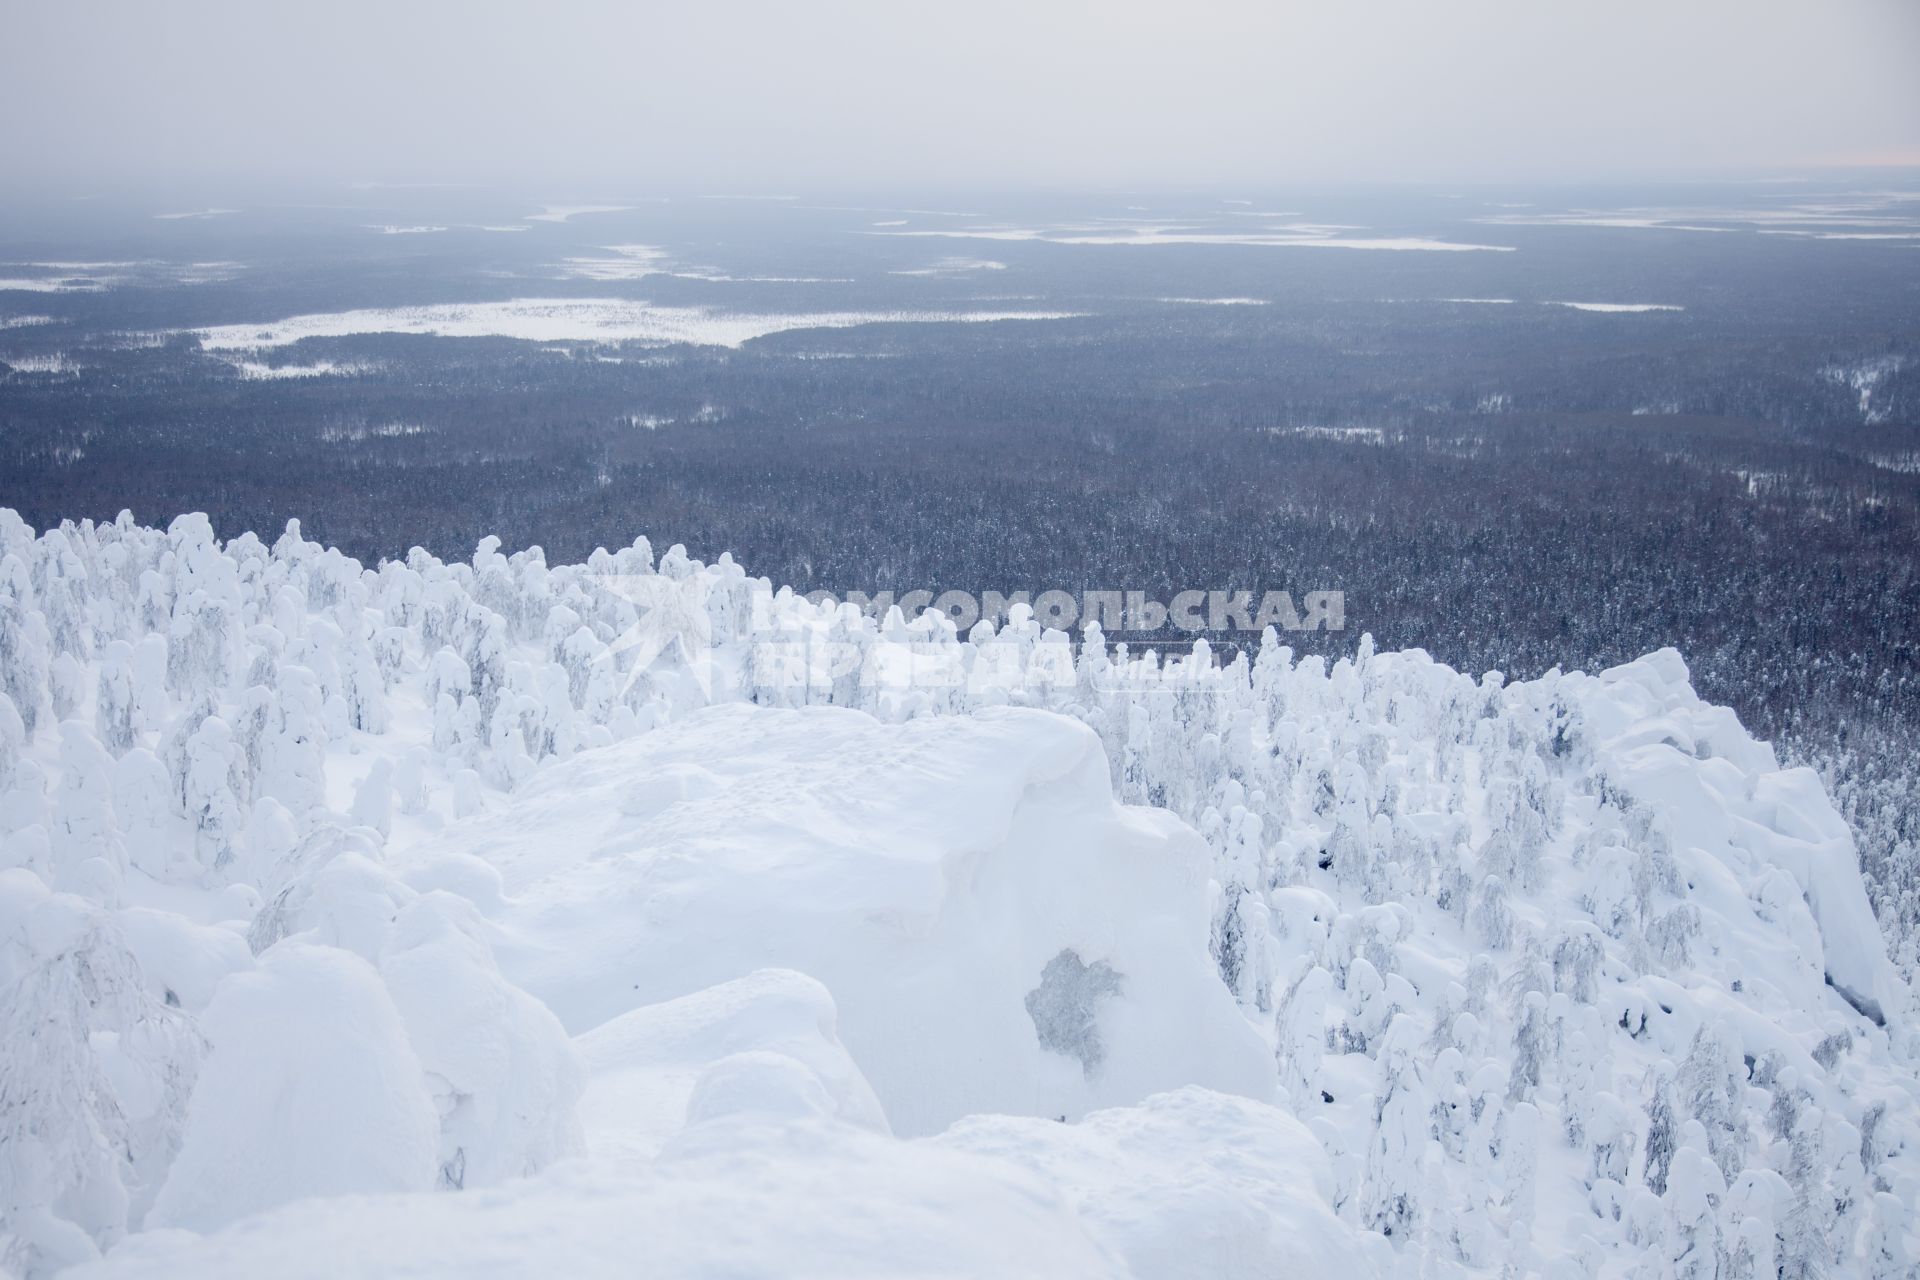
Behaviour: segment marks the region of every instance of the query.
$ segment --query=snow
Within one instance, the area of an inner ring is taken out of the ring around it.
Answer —
[[[1907,192],[1844,192],[1838,199],[1821,202],[1803,201],[1774,208],[1726,206],[1699,206],[1664,208],[1575,209],[1553,212],[1504,213],[1475,219],[1484,224],[1512,226],[1579,227],[1725,233],[1744,230],[1760,234],[1836,238],[1900,238],[1920,225],[1901,205],[1912,197]],[[1831,228],[1868,228],[1865,233],[1833,232]]]
[[[1863,422],[1869,425],[1876,425],[1887,421],[1894,410],[1886,397],[1879,394],[1886,380],[1901,371],[1905,364],[1904,358],[1898,355],[1875,357],[1847,364],[1829,365],[1820,371],[1827,381],[1849,388],[1857,393],[1858,411]]]
[[[287,531],[218,543],[205,516],[36,530],[0,510],[0,1259],[23,1276],[694,1275],[1681,1276],[1676,1260],[1745,1253],[1831,1274],[1900,1277],[1920,1247],[1908,1208],[1920,1193],[1920,1021],[1874,927],[1848,830],[1819,783],[1694,693],[1681,655],[1666,649],[1602,673],[1472,678],[1414,651],[1300,659],[1270,630],[1250,656],[1138,655],[1041,628],[1026,609],[960,637],[939,615],[870,617],[639,541],[570,566],[486,541],[455,564],[421,553],[371,569]]]
[[[757,274],[737,274],[710,267],[679,265],[668,251],[657,246],[635,243],[604,246],[600,256],[574,256],[563,259],[555,268],[557,278],[610,282],[634,281],[657,277],[697,280],[713,283],[848,283],[847,277],[785,276]]]
[[[628,212],[637,207],[631,204],[615,205],[593,204],[555,205],[544,205],[541,212],[527,215],[526,220],[530,222],[542,222],[565,223],[578,216],[608,213]]]
[[[156,1229],[130,1239],[103,1264],[69,1273],[81,1277],[410,1274],[424,1276],[507,1274],[628,1275],[639,1258],[650,1274],[986,1275],[995,1274],[1234,1278],[1341,1271],[1362,1280],[1377,1274],[1369,1248],[1327,1206],[1332,1173],[1307,1129],[1273,1106],[1192,1087],[1152,1097],[1133,1107],[1097,1111],[1075,1126],[1039,1118],[979,1116],[924,1142],[889,1139],[875,1097],[831,1034],[834,1007],[823,986],[795,972],[763,971],[682,1000],[638,1010],[580,1039],[594,1079],[581,1111],[595,1131],[611,1136],[588,1155],[491,1193],[313,1197],[202,1236]]]
[[[714,308],[658,305],[642,301],[609,298],[567,299],[522,298],[493,303],[441,304],[303,315],[259,324],[234,324],[194,330],[206,350],[258,350],[287,345],[309,338],[333,338],[369,333],[419,334],[446,337],[500,337],[539,342],[583,341],[658,345],[691,344],[736,348],[756,338],[796,329],[828,329],[880,323],[941,323],[1065,319],[1080,313],[1051,311],[868,311],[777,314],[736,312]]]
[[[243,935],[233,929],[193,921],[171,911],[134,905],[118,912],[117,921],[122,939],[137,962],[151,997],[163,1003],[175,1003],[196,1016],[205,1011],[226,978],[252,968],[253,960]]]
[[[1097,1111],[1075,1126],[1016,1116],[977,1116],[962,1121],[933,1141],[943,1147],[1003,1158],[1068,1189],[1094,1234],[1115,1248],[1135,1276],[1260,1280],[1272,1276],[1345,1276],[1355,1280],[1376,1274],[1373,1262],[1328,1208],[1334,1182],[1327,1158],[1305,1126],[1274,1106],[1195,1087],[1149,1097],[1138,1106]]]
[[[1273,1090],[1267,1054],[1212,973],[1203,945],[1208,907],[1204,850],[1167,816],[1115,807],[1100,742],[1084,727],[1036,712],[1011,710],[962,721],[926,720],[891,726],[837,707],[780,712],[732,704],[554,767],[532,781],[513,807],[396,854],[400,866],[462,850],[499,869],[509,906],[496,919],[502,968],[579,1034],[637,1005],[686,996],[763,966],[797,969],[827,984],[839,1009],[839,1033],[872,1082],[896,1131],[920,1135],[981,1110],[1072,1116],[1189,1082],[1265,1097]],[[1028,1001],[1054,958],[1069,952],[1110,965],[1120,985],[1088,1011],[1103,1049],[1097,1069],[1042,1045]]]
[[[1633,313],[1671,311],[1675,312],[1685,310],[1682,306],[1669,304],[1550,301],[1546,305],[1564,307],[1588,312],[1607,313]]]
[[[675,278],[695,280],[713,283],[753,283],[810,284],[850,283],[853,277],[787,276],[752,274],[735,274],[713,268],[701,267],[688,267],[662,273]]]
[[[195,1090],[181,1150],[149,1218],[153,1225],[208,1230],[303,1197],[428,1189],[433,1184],[438,1121],[401,1020],[371,965],[346,951],[294,942],[263,957],[258,969],[227,980],[200,1021],[212,1045]]]
[[[662,248],[643,244],[620,244],[606,247],[605,251],[613,257],[575,257],[566,259],[561,265],[562,277],[606,281],[636,280],[659,274],[666,274],[666,264],[671,256]]]
[[[1823,232],[1788,229],[1766,229],[1759,233],[1767,235],[1790,236],[1822,240],[1865,241],[1905,241],[1920,240],[1920,231],[1912,232]]]
[[[1385,430],[1377,427],[1304,425],[1290,428],[1269,428],[1274,433],[1341,442],[1371,445],[1383,445],[1386,440]]]
[[[431,894],[401,909],[379,968],[428,1081],[439,1119],[440,1138],[437,1165],[444,1180],[460,1187],[490,1185],[537,1171],[580,1148],[583,1140],[573,1116],[583,1071],[562,1027],[546,1007],[505,980],[495,965],[479,913],[446,894]]]
[[[652,1159],[687,1121],[689,1105],[711,1066],[746,1056],[760,1061],[774,1056],[800,1068],[818,1092],[818,1112],[877,1133],[892,1132],[879,1099],[836,1033],[837,1013],[831,993],[820,982],[796,971],[766,968],[672,1000],[637,1008],[601,1024],[575,1040],[589,1075],[579,1111],[595,1155],[626,1155]],[[704,1096],[710,1106],[714,1091],[709,1080]]]
[[[0,277],[0,291],[48,293],[98,292],[127,285],[168,286],[212,283],[230,279],[244,267],[241,263],[224,261],[202,262],[173,262],[148,260],[136,261],[6,263],[0,266],[29,268],[42,274],[30,276]],[[0,320],[0,328],[12,326]]]
[[[6,357],[0,361],[14,373],[65,375],[74,373],[88,366],[61,352],[50,354]]]
[[[97,291],[105,286],[97,280],[87,276],[69,275],[63,276],[29,277],[0,277],[0,291],[60,293]]]
[[[275,365],[262,362],[241,359],[229,361],[244,380],[267,380],[300,379],[341,376],[356,376],[375,370],[378,366],[368,362],[322,360],[307,364],[287,364]]]
[[[1101,246],[1147,246],[1194,245],[1314,248],[1402,251],[1475,251],[1514,252],[1514,247],[1448,241],[1425,237],[1357,237],[1338,234],[1338,228],[1315,226],[1284,228],[1268,233],[1235,233],[1141,227],[1091,231],[1066,228],[963,228],[869,231],[864,234],[1032,242],[1062,245]]]
[[[136,1237],[104,1264],[71,1271],[72,1280],[128,1280],[189,1275],[205,1280],[272,1275],[290,1280],[333,1280],[345,1276],[470,1277],[544,1275],[573,1277],[809,1275],[842,1278],[1029,1276],[1110,1280],[1127,1274],[1115,1252],[1094,1238],[1065,1193],[1002,1161],[893,1140],[827,1120],[791,1120],[748,1114],[711,1119],[689,1131],[652,1164],[613,1167],[583,1161],[504,1191],[308,1200],[201,1239],[168,1232]]]
[[[1630,795],[1666,814],[1673,840],[1682,850],[1706,857],[1737,873],[1768,865],[1790,874],[1818,926],[1818,944],[1809,955],[1804,939],[1798,959],[1816,963],[1822,979],[1875,1022],[1906,999],[1896,972],[1888,959],[1861,879],[1849,829],[1826,797],[1817,775],[1807,768],[1780,770],[1770,748],[1749,739],[1729,712],[1699,701],[1688,686],[1686,668],[1674,651],[1667,650],[1605,673],[1602,679],[1613,696],[1594,711],[1592,723],[1603,732],[1621,723],[1624,708],[1646,717],[1610,740],[1604,758],[1608,777]],[[1700,904],[1734,927],[1752,912],[1743,902],[1708,900]],[[1794,979],[1784,971],[1771,979],[1785,987]],[[1753,955],[1741,955],[1741,967],[1756,967]],[[1694,884],[1695,897],[1706,896],[1701,884]],[[1810,992],[1804,1003],[1819,1003]]]
[[[245,264],[232,261],[209,261],[170,265],[161,269],[164,275],[181,284],[194,284],[215,283],[231,279],[245,268]]]
[[[1007,264],[995,260],[961,256],[950,256],[938,259],[927,266],[919,268],[891,270],[888,274],[897,276],[945,278],[961,276],[974,272],[1007,270]]]

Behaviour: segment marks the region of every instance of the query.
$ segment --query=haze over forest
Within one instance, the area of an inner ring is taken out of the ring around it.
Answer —
[[[14,199],[55,188],[78,195],[139,183],[349,181],[574,184],[580,191],[768,194],[897,185],[1171,188],[1214,183],[1497,181],[1751,176],[1789,167],[1920,163],[1920,86],[1911,72],[1920,15],[1906,0],[1715,0],[1540,4],[1495,0],[1355,4],[1205,0],[1173,10],[1144,0],[932,6],[849,0],[809,6],[754,0],[685,5],[588,2],[265,5],[206,0],[160,6],[112,0],[102,5],[16,5],[0,55],[0,139]]]

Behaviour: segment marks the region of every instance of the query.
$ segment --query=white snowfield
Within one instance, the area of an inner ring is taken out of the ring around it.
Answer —
[[[299,536],[218,542],[204,517],[33,530],[0,511],[0,1258],[20,1276],[1342,1276],[1911,1276],[1920,1150],[1915,1004],[1881,947],[1845,828],[1818,783],[1696,696],[1671,650],[1598,675],[1468,678],[1417,652],[1300,659],[1270,632],[1253,659],[1148,658],[1040,628],[1023,606],[999,628],[817,605],[645,541],[565,567],[484,541],[468,563],[411,555],[370,569]]]

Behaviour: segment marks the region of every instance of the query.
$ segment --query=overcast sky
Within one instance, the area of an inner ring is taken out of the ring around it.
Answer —
[[[939,0],[694,0],[585,3],[148,0],[5,0],[0,35],[0,163],[21,183],[139,181],[162,176],[336,180],[558,182],[612,188],[774,189],[856,183],[1179,185],[1341,180],[1451,180],[1719,174],[1824,164],[1920,162],[1920,0]]]

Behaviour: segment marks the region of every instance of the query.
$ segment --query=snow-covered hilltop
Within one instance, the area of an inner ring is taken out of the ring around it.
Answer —
[[[1846,828],[1810,772],[1786,769],[1725,710],[1699,702],[1671,650],[1599,675],[1471,679],[1416,652],[1298,660],[1270,632],[1254,660],[1141,656],[1039,627],[1026,610],[960,637],[942,616],[866,618],[640,542],[564,568],[484,542],[469,564],[415,554],[372,570],[299,536],[218,542],[204,517],[35,531],[0,511],[0,1259],[23,1275],[152,1276],[569,1274],[1203,1276],[1910,1276],[1920,1251],[1920,1019],[1876,932]]]

